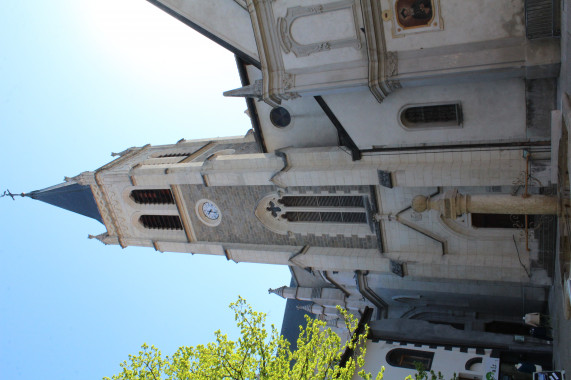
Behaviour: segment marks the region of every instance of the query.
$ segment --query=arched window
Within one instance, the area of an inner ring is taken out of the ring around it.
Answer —
[[[131,191],[131,197],[136,203],[141,204],[175,204],[174,199],[172,193],[170,189],[154,189],[150,190],[135,190]]]
[[[481,357],[476,357],[469,359],[465,364],[465,369],[471,371],[475,371],[481,367],[481,363],[483,362],[483,358]]]
[[[148,229],[176,230],[182,230],[182,224],[179,216],[175,215],[143,215],[138,219],[144,227]]]
[[[461,105],[457,103],[453,104],[424,105],[418,106],[408,106],[401,110],[400,116],[400,120],[403,126],[414,129],[415,128],[446,127],[456,127],[462,125],[462,114]]]
[[[392,350],[387,353],[386,360],[388,364],[394,367],[399,367],[412,369],[416,369],[417,364],[421,365],[424,370],[428,371],[431,369],[432,363],[434,356],[434,352],[415,350],[398,348]]]
[[[334,223],[367,223],[367,220],[364,205],[364,200],[362,196],[284,196],[278,200],[278,204],[283,205],[289,209],[280,216],[284,219],[286,219],[290,222],[311,222]]]
[[[334,195],[281,195],[271,194],[262,199],[257,206],[255,213],[259,220],[263,222],[266,227],[275,232],[285,234],[289,232],[305,234],[305,233],[339,235],[365,235],[374,234],[373,220],[369,217],[370,204],[367,195]]]
[[[278,201],[278,203],[288,207],[364,207],[363,196],[283,196]]]

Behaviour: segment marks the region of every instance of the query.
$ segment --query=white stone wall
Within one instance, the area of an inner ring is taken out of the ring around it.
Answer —
[[[400,343],[388,343],[383,341],[375,342],[368,340],[366,345],[367,351],[367,355],[365,359],[365,371],[376,374],[383,365],[385,368],[384,379],[403,379],[409,375],[413,375],[417,372],[413,369],[402,368],[389,365],[386,360],[387,353],[394,349],[407,349],[434,353],[432,368],[436,373],[441,372],[445,379],[451,379],[455,375],[470,378],[485,378],[484,365],[477,365],[468,370],[464,369],[467,361],[473,358],[482,358],[482,362],[490,360],[491,350],[485,350],[484,354],[476,354],[476,350],[472,348],[468,349],[467,352],[461,352],[458,347],[453,347],[452,350],[445,350],[444,347],[430,348],[426,346],[417,347],[412,344],[401,345]],[[354,379],[359,378],[355,375]]]
[[[520,78],[490,82],[454,84],[416,88],[403,88],[392,93],[380,104],[366,91],[327,95],[324,98],[360,149],[368,149],[374,146],[413,146],[423,144],[445,144],[504,141],[509,140],[522,140],[526,138],[525,94],[524,82]],[[431,127],[414,129],[404,128],[399,119],[400,113],[404,106],[419,105],[451,104],[458,103],[462,106],[463,122],[460,127]]]

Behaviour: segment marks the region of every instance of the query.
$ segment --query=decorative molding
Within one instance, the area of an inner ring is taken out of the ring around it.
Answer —
[[[122,240],[123,235],[119,227],[120,224],[115,211],[114,207],[118,208],[115,210],[120,210],[118,201],[114,198],[114,202],[111,202],[107,192],[105,188],[101,177],[102,169],[98,169],[95,174],[96,185],[92,186],[92,189],[95,188],[100,192],[100,202],[108,212],[107,220],[105,224],[109,232],[113,231],[113,235],[116,235],[119,243],[122,248],[126,248],[126,246]],[[99,209],[102,211],[102,208]]]
[[[392,30],[391,30],[393,37],[403,37],[408,34],[420,33],[425,32],[439,31],[444,29],[444,24],[440,10],[440,0],[431,0],[432,6],[432,18],[423,25],[411,26],[405,26],[400,23],[398,18],[400,14],[396,8],[399,0],[389,0],[389,4],[392,11],[390,15],[392,23]]]
[[[386,51],[386,61],[387,59],[386,72],[387,76],[392,76],[390,77],[397,76],[398,74],[398,57],[397,52],[388,51],[387,53]]]
[[[372,231],[369,223],[317,222],[291,222],[281,216],[289,212],[295,211],[300,212],[340,212],[339,208],[333,207],[329,208],[325,207],[312,206],[286,206],[278,202],[283,194],[276,192],[267,195],[260,200],[255,209],[255,216],[265,227],[274,232],[281,235],[296,234],[300,234],[304,236],[309,234],[316,235],[326,235],[333,236],[342,235],[348,237],[356,235],[360,237],[375,235],[376,233]],[[348,208],[346,212],[362,212],[366,214],[370,211],[366,205],[363,207]],[[317,195],[324,196],[321,193],[305,192],[302,196],[310,196]],[[344,196],[349,194],[341,193],[328,193],[327,196]],[[352,195],[368,196],[370,194],[361,194],[357,193]],[[288,196],[295,196],[295,194],[288,194]]]
[[[83,186],[90,185],[88,186],[94,185],[96,184],[95,177],[95,172],[91,171],[81,172],[80,174],[73,177],[64,177],[64,181],[67,182],[73,182]]]
[[[228,97],[236,97],[255,98],[262,101],[263,95],[263,80],[258,79],[252,84],[235,89],[223,92],[223,96]]]
[[[112,152],[111,155],[112,157],[116,157],[117,156],[121,157],[126,154],[135,151],[136,151],[140,148],[135,147],[131,147],[118,153]]]
[[[309,6],[300,6],[288,8],[285,17],[279,17],[277,21],[281,48],[287,53],[293,52],[298,57],[304,57],[316,53],[333,49],[347,47],[353,47],[358,50],[362,48],[362,43],[360,39],[356,9],[354,1],[343,0],[338,2]],[[324,13],[337,11],[349,8],[352,12],[354,20],[355,32],[354,37],[336,40],[324,41],[308,44],[299,44],[293,37],[291,33],[292,26],[298,18],[314,16]]]
[[[119,244],[118,240],[116,236],[111,236],[107,233],[103,233],[95,236],[90,234],[88,237],[90,239],[94,239],[98,240],[103,243],[103,244],[108,245],[112,244],[115,245]]]
[[[148,144],[140,148],[133,147],[121,152],[122,155],[118,158],[103,166],[96,171],[96,176],[101,172],[117,166],[120,164],[123,164],[123,166],[130,164],[138,158],[139,154],[149,149],[152,145]]]
[[[398,52],[387,51],[382,18],[380,16],[382,13],[381,5],[379,0],[362,0],[362,6],[363,20],[368,50],[368,63],[369,69],[368,84],[371,91],[379,103],[383,101],[390,93],[402,87],[398,77]]]
[[[275,19],[272,8],[272,0],[246,0],[252,23],[255,38],[260,58],[262,77],[262,97],[264,101],[272,107],[276,107],[280,105],[282,100],[287,100],[281,96],[287,91],[283,88],[282,77],[285,73],[284,65],[275,24]]]
[[[173,185],[171,188],[175,203],[182,221],[185,233],[189,242],[194,242],[198,240],[195,233],[190,216],[189,212],[188,212],[181,187],[182,186],[177,185]]]
[[[112,216],[110,213],[108,204],[105,200],[103,194],[100,190],[98,184],[93,184],[95,185],[90,186],[92,192],[94,196],[95,201],[97,205],[104,224],[106,226],[107,230],[110,235],[116,235],[116,229],[113,220]]]
[[[292,74],[285,72],[282,78],[282,85],[285,90],[288,90],[294,87],[294,77]]]
[[[391,272],[395,274],[400,277],[404,277],[405,275],[405,263],[402,263],[394,260],[390,260],[390,268]]]

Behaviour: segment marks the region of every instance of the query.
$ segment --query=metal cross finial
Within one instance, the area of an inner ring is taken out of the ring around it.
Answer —
[[[15,196],[19,196],[23,197],[26,195],[23,193],[19,194],[15,194],[11,193],[9,189],[7,189],[0,197],[0,198],[8,196],[14,200],[15,200]]]

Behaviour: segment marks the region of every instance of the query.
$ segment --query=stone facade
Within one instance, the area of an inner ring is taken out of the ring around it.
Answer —
[[[297,285],[274,291],[281,297],[308,302],[306,309],[335,325],[334,305],[339,304],[358,314],[373,306],[376,330],[397,340],[446,344],[428,325],[441,324],[462,328],[454,335],[453,344],[506,345],[506,337],[520,331],[522,314],[545,310],[555,238],[552,216],[558,212],[558,200],[552,196],[558,181],[557,156],[553,154],[552,134],[558,127],[549,124],[559,63],[559,48],[556,39],[533,40],[526,37],[524,0],[485,0],[463,4],[450,0],[429,0],[429,13],[410,24],[401,0],[283,1],[261,0],[219,0],[208,2],[189,0],[150,0],[236,54],[243,87],[225,94],[246,97],[254,131],[243,137],[194,141],[184,139],[173,145],[130,148],[106,166],[68,180],[91,187],[107,231],[96,237],[106,244],[146,246],[157,250],[219,255],[235,261],[290,265]],[[131,194],[134,190],[171,193],[173,202],[137,203]],[[549,353],[549,343],[537,340],[534,350]],[[497,323],[507,326],[503,338],[493,331]],[[527,346],[516,342],[508,348],[525,352]]]

